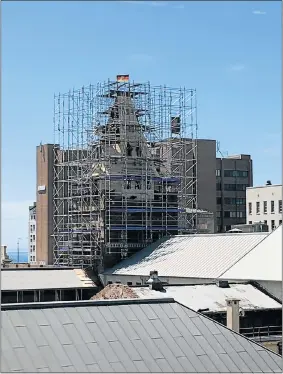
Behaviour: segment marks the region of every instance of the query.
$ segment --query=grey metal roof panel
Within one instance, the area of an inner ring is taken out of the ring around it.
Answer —
[[[2,311],[2,354],[4,358],[2,367],[12,371],[39,372],[43,371],[60,372],[160,372],[164,371],[175,372],[281,372],[282,368],[281,357],[210,319],[171,300],[163,300],[124,301],[125,305],[121,305],[121,301],[109,301],[104,303],[90,302],[75,306],[56,307],[51,303],[39,309],[30,304],[29,309],[19,310],[20,305],[14,305],[18,310],[9,309],[6,305]]]

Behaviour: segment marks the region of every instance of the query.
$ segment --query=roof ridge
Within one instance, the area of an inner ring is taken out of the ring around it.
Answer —
[[[1,311],[11,310],[34,309],[63,308],[74,307],[97,306],[123,305],[143,304],[169,303],[175,303],[174,298],[166,297],[168,298],[163,297],[161,298],[154,298],[142,299],[138,298],[132,299],[113,299],[91,300],[62,301],[40,302],[25,303],[21,303],[1,304]]]
[[[260,242],[256,244],[246,253],[241,257],[232,265],[222,273],[217,277],[220,278],[222,276],[238,263],[240,261],[252,251],[260,244],[266,239],[275,231],[277,230],[274,230],[274,231],[263,237],[263,238]]]

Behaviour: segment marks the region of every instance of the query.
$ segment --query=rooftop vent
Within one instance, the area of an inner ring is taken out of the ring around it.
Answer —
[[[266,185],[267,186],[273,185],[272,184],[270,180],[269,180],[267,180]]]
[[[148,281],[146,282],[149,284],[149,288],[156,291],[164,291],[163,285],[162,281],[158,278],[158,272],[156,271],[150,271],[150,277]]]
[[[229,283],[227,280],[220,280],[217,282],[217,286],[220,288],[230,288]]]

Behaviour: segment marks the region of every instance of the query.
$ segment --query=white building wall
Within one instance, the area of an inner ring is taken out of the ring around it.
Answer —
[[[29,207],[29,227],[28,244],[29,248],[28,255],[28,262],[35,262],[36,260],[36,203],[34,203],[34,205]]]
[[[263,222],[267,224],[269,228],[269,231],[271,231],[277,227],[282,223],[282,185],[264,185],[266,186],[255,187],[251,187],[247,188],[246,192],[247,212],[247,225],[255,222]]]

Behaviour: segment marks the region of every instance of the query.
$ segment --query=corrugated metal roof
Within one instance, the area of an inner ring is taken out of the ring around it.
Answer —
[[[96,286],[92,280],[87,277],[84,273],[82,275],[82,270],[70,269],[66,270],[50,269],[42,270],[36,269],[30,270],[22,269],[8,270],[1,269],[1,291],[10,290],[25,290],[48,289],[77,288],[90,287],[94,287]]]
[[[221,275],[221,278],[225,279],[236,279],[234,280],[242,279],[253,280],[276,281],[282,282],[282,226],[280,226],[272,232],[251,251],[248,253],[236,263],[228,270]]]
[[[76,306],[52,308],[52,302],[50,307],[20,310],[1,310],[2,339],[1,350],[1,372],[13,372],[17,371],[32,372],[164,372],[218,373],[223,372],[282,372],[282,358],[278,355],[234,332],[206,317],[167,299],[166,301],[147,302],[135,301],[114,301],[103,304],[80,303]]]
[[[247,311],[263,309],[281,309],[282,305],[250,284],[230,284],[230,288],[221,288],[216,285],[176,286],[165,286],[164,288],[166,292],[161,292],[152,290],[147,287],[134,287],[133,289],[140,298],[167,297],[174,298],[174,300],[196,311],[208,308],[210,312],[223,312],[227,311],[226,298],[235,298],[240,300],[240,307]]]
[[[149,275],[150,271],[157,270],[160,276],[203,278],[217,278],[253,248],[266,237],[267,233],[239,233],[235,234],[215,234],[193,235],[183,235],[172,237],[161,243],[155,248],[150,246],[120,263],[111,269],[105,271],[105,274],[138,275]]]

